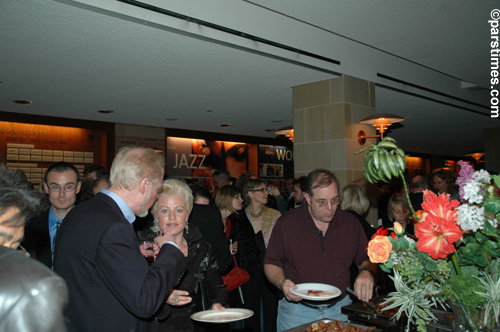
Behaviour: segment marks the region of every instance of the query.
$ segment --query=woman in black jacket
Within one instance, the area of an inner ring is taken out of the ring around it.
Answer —
[[[153,214],[159,231],[172,233],[181,251],[188,259],[188,267],[178,283],[171,292],[157,315],[159,323],[158,325],[159,331],[174,331],[178,332],[189,331],[205,331],[205,326],[190,319],[191,314],[198,311],[210,309],[224,310],[227,302],[227,290],[224,284],[216,261],[211,252],[210,245],[203,241],[201,234],[198,229],[187,225],[188,218],[192,208],[193,200],[190,188],[180,180],[170,179],[165,181],[158,194],[158,199],[153,207]]]

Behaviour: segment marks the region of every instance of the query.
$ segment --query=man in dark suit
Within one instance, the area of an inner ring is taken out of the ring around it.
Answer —
[[[423,202],[423,190],[427,189],[427,180],[424,176],[420,175],[417,175],[412,178],[410,185],[410,189],[411,193],[409,194],[410,200],[411,203],[415,211],[421,210],[422,209],[421,205]]]
[[[33,257],[48,267],[52,269],[54,246],[56,234],[65,217],[74,208],[77,195],[80,192],[81,184],[79,173],[75,166],[66,162],[56,162],[47,169],[44,176],[43,189],[47,196],[51,206],[47,209],[39,212],[37,216],[30,220],[26,227],[25,238],[22,244]]]
[[[150,331],[156,322],[152,317],[164,301],[187,267],[187,260],[174,242],[173,235],[166,233],[155,238],[156,260],[150,267],[139,250],[137,237],[131,224],[135,219],[135,215],[145,216],[157,197],[157,191],[162,185],[164,169],[164,157],[150,149],[139,147],[125,147],[120,150],[113,162],[110,174],[112,185],[109,190],[103,190],[93,198],[79,205],[68,214],[57,235],[55,249],[54,270],[64,278],[68,285],[70,300],[67,314],[69,331]]]

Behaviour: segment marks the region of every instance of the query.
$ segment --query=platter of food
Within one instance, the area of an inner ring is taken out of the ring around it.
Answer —
[[[208,310],[197,312],[191,315],[191,319],[202,322],[213,323],[223,323],[232,322],[248,318],[252,316],[253,312],[252,310],[236,308],[228,308],[224,311],[218,310]]]
[[[341,295],[341,291],[336,287],[331,285],[319,283],[301,283],[303,284],[298,284],[296,289],[290,288],[291,293],[300,297],[307,300],[318,301],[325,301],[337,297]]]
[[[377,328],[374,326],[366,326],[343,321],[339,321],[330,319],[324,319],[316,321],[310,323],[301,325],[297,327],[284,331],[285,332],[327,332],[331,331],[346,332],[382,332],[382,330]]]

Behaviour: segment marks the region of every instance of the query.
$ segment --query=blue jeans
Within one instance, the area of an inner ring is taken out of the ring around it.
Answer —
[[[284,298],[279,301],[277,323],[277,328],[278,332],[297,327],[297,326],[323,319],[330,319],[342,321],[347,321],[347,316],[341,313],[341,307],[349,304],[352,302],[349,296],[346,296],[332,307],[322,310],[309,307],[304,305],[299,302],[291,302]]]

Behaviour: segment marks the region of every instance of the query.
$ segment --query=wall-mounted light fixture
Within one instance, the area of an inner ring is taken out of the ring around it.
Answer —
[[[380,134],[371,136],[366,136],[364,131],[359,131],[358,136],[358,141],[362,146],[366,142],[366,138],[379,138],[383,139],[383,134],[388,128],[390,126],[394,123],[400,122],[406,120],[399,116],[393,114],[383,113],[380,114],[376,114],[369,116],[365,118],[360,121],[361,124],[366,124],[374,126],[378,130]]]
[[[290,139],[290,141],[294,142],[294,133],[293,126],[290,125],[279,129],[275,131],[275,134],[280,135],[284,135]]]
[[[479,160],[484,156],[484,153],[480,152],[476,152],[476,153],[467,154],[464,156],[468,156],[474,158],[476,161],[476,163],[482,162],[484,162]]]

